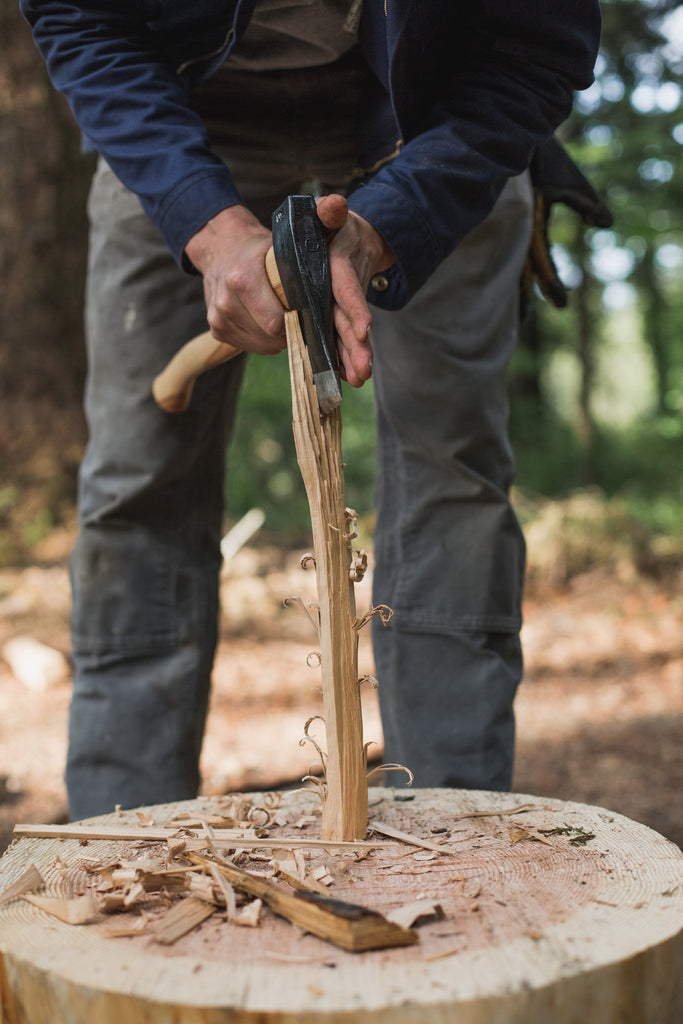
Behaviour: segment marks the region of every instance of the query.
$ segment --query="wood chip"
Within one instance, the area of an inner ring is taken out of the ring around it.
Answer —
[[[90,894],[69,899],[55,898],[28,894],[24,894],[22,898],[36,907],[70,925],[80,925],[91,921],[98,913],[98,906],[94,897]]]
[[[256,899],[247,904],[237,912],[233,919],[236,925],[249,927],[258,927],[260,920],[260,916],[263,904],[261,899]]]
[[[133,937],[145,933],[147,930],[149,921],[147,917],[143,916],[134,917],[128,914],[125,919],[110,923],[104,930],[107,938],[118,938]]]
[[[334,880],[325,866],[321,865],[311,870],[310,875],[317,881],[326,886],[332,885]]]
[[[26,893],[30,893],[44,886],[44,881],[35,865],[31,864],[16,881],[4,890],[0,895],[0,906]]]
[[[294,852],[290,850],[273,851],[273,862],[277,872],[291,876],[302,881],[306,870],[301,870],[301,865],[294,856]]]
[[[192,875],[189,880],[190,884],[189,887],[192,895],[209,903],[216,903],[216,895],[213,882],[207,875]]]
[[[404,905],[392,911],[386,915],[387,919],[405,928],[410,928],[421,919],[430,918],[437,920],[442,920],[446,917],[442,907],[438,901],[425,899],[421,899]]]
[[[163,945],[170,945],[195,928],[215,912],[215,906],[193,897],[189,897],[184,899],[171,908],[161,921],[156,926],[153,933],[155,941]]]

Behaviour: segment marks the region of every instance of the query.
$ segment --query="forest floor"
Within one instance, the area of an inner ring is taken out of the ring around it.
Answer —
[[[683,848],[683,597],[681,569],[657,579],[610,564],[598,565],[562,584],[530,584],[526,600],[524,632],[526,675],[517,700],[517,756],[514,791],[596,804],[645,823]],[[319,671],[306,665],[306,656],[316,645],[312,626],[297,606],[283,607],[283,599],[296,594],[306,603],[315,601],[313,576],[299,568],[300,553],[264,546],[241,549],[224,571],[222,628],[202,762],[203,792],[211,794],[295,785],[315,758],[314,749],[298,745],[306,719],[320,711]],[[0,658],[0,851],[8,844],[14,823],[66,821],[67,810],[63,779],[70,684],[68,673],[42,689],[25,683]],[[41,546],[31,567],[0,569],[0,651],[10,637],[27,636],[67,654],[69,601],[66,563],[70,531],[54,532]],[[382,744],[376,693],[368,684],[363,689],[365,736]],[[361,672],[373,671],[368,630],[361,635]],[[370,583],[357,587],[359,610],[369,605]]]

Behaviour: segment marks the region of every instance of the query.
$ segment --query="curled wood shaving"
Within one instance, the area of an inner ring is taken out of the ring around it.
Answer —
[[[317,776],[309,774],[302,778],[302,782],[309,782],[313,784],[314,788],[313,792],[319,797],[322,803],[325,802],[327,795],[327,786],[325,782]]]
[[[356,550],[352,550],[352,557],[349,569],[349,577],[352,582],[357,583],[361,583],[367,571],[368,565],[368,560],[367,555],[364,549]]]
[[[314,715],[307,720],[304,726],[304,737],[298,742],[301,747],[305,746],[306,742],[310,742],[317,751],[324,773],[326,771],[327,755],[322,749],[316,739],[310,733],[310,728],[313,722],[318,720],[324,723],[324,719],[319,715]]]
[[[374,607],[359,617],[355,617],[352,622],[352,628],[358,632],[378,614],[382,625],[386,626],[393,617],[393,610],[386,605],[381,604]]]
[[[359,516],[355,510],[347,507],[344,512],[347,529],[343,535],[344,539],[349,540],[355,539],[358,535],[357,528],[357,524]]]
[[[379,681],[374,675],[370,674],[366,674],[359,678],[358,683],[359,687],[360,686],[365,683],[369,683],[371,685],[372,689],[377,690],[379,687]]]
[[[397,763],[386,763],[376,767],[369,772],[367,776],[368,781],[376,772],[383,772],[395,770],[401,771],[406,773],[408,777],[407,786],[411,787],[414,781],[414,775],[407,767]]]
[[[307,570],[311,568],[315,568],[317,563],[315,557],[312,553],[306,553],[301,557],[300,564],[302,569]]]
[[[283,605],[287,608],[294,604],[299,606],[303,611],[318,635],[320,631],[320,611],[319,606],[313,603],[308,605],[304,603],[300,596],[294,595],[283,599]]]
[[[368,759],[368,751],[371,746],[376,745],[375,741],[367,741],[363,746],[362,752],[363,764],[365,769],[367,769]]]
[[[238,793],[221,798],[219,802],[222,811],[240,821],[246,821],[254,801],[243,794]]]

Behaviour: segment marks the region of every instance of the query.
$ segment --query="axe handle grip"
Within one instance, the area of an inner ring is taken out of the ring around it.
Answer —
[[[183,412],[188,408],[195,383],[198,377],[206,371],[227,361],[240,354],[240,349],[214,339],[209,330],[189,341],[178,351],[167,365],[154,379],[152,389],[156,402],[167,413],[178,413]]]
[[[232,359],[242,351],[234,346],[214,339],[209,330],[192,339],[183,346],[154,380],[152,390],[157,404],[168,413],[182,413],[188,408],[195,382],[199,376],[208,370]],[[277,269],[274,253],[271,247],[266,255],[265,264],[270,283],[284,307],[288,308]]]

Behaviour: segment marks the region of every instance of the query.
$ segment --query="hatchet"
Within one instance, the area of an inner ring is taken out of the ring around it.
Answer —
[[[308,353],[320,412],[326,416],[340,404],[342,396],[332,316],[332,294],[325,231],[318,217],[314,199],[309,195],[294,195],[288,197],[275,212],[272,219],[273,245],[266,255],[266,270],[271,284],[286,310],[297,312],[301,330]],[[187,410],[196,380],[202,373],[235,357],[241,350],[229,344],[218,341],[207,331],[185,344],[153,382],[153,394],[160,407],[171,414]]]

